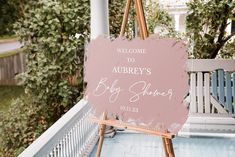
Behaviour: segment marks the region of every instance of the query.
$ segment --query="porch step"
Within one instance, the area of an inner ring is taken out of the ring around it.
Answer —
[[[214,114],[210,115],[204,114],[197,114],[193,115],[191,114],[187,120],[185,124],[179,133],[180,136],[205,136],[224,137],[235,137],[235,118],[232,117],[232,115]]]

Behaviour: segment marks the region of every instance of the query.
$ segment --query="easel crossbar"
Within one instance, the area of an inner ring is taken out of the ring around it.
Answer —
[[[102,120],[94,118],[93,117],[92,121],[99,124],[100,125],[105,125],[112,126],[120,128],[123,128],[128,130],[137,131],[143,133],[149,134],[151,135],[160,136],[164,138],[171,139],[172,139],[176,136],[175,135],[171,133],[167,133],[161,132],[154,130],[150,130],[150,129],[138,126],[136,126],[122,122],[120,121],[108,119],[106,120]]]

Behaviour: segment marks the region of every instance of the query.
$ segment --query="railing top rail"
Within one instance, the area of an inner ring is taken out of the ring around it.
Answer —
[[[57,121],[45,132],[36,140],[24,151],[18,156],[21,157],[25,157],[38,156],[40,152],[40,154],[45,154],[48,152],[43,152],[45,147],[46,146],[53,147],[52,145],[56,143],[62,135],[60,134],[63,132],[65,133],[68,128],[67,128],[75,119],[76,121],[77,116],[79,116],[78,113],[79,112],[82,110],[87,103],[88,102],[82,99],[81,101],[80,101],[64,115]]]
[[[234,72],[235,70],[235,60],[231,59],[189,59],[187,63],[187,68],[189,72],[204,72],[213,71],[218,69],[222,69],[226,71]]]

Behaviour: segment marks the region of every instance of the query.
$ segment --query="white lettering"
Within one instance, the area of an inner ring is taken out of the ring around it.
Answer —
[[[109,92],[111,94],[109,98],[109,102],[112,103],[113,103],[117,100],[119,95],[122,90],[120,87],[116,87],[118,80],[113,81],[113,84],[112,82],[111,86],[106,85],[108,78],[101,78],[96,88],[93,92],[93,93],[95,96],[99,96],[103,95],[107,92]]]
[[[113,67],[112,73],[126,74],[135,75],[147,75],[147,76],[151,75],[151,69],[149,68],[133,67],[124,67],[117,66]]]
[[[125,53],[129,54],[127,53],[132,54],[145,54],[146,53],[146,49],[132,49],[122,48],[118,48],[117,51],[119,53]]]
[[[171,100],[173,93],[172,89],[169,89],[166,93],[165,91],[161,92],[157,90],[159,89],[150,90],[151,84],[152,83],[147,83],[144,81],[139,81],[137,82],[136,82],[129,87],[129,92],[133,94],[133,96],[128,100],[131,102],[135,102],[139,100],[140,100],[141,96],[150,96],[154,97],[159,96],[168,97],[169,100]]]

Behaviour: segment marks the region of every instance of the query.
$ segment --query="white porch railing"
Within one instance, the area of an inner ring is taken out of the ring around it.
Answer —
[[[235,78],[235,60],[213,60],[202,59],[198,60],[189,60],[188,65],[188,69],[190,76],[190,97],[189,95],[190,103],[190,112],[189,117],[180,134],[180,135],[201,136],[231,137],[235,137]]]
[[[190,74],[190,113],[211,114],[228,114],[235,117],[235,109],[234,105],[235,93],[235,60],[217,60],[201,59],[199,60],[189,60],[188,65],[188,70]]]
[[[235,60],[188,60],[188,70],[190,74],[190,113],[188,121],[182,130],[181,135],[205,135],[205,130],[207,136],[211,136],[211,132],[215,131],[216,133],[220,133],[221,136],[229,135],[232,131],[235,137],[235,120],[231,117],[234,116],[235,110],[234,106],[235,104]],[[98,139],[98,125],[90,122],[88,116],[91,112],[91,108],[86,101],[82,100],[71,109],[61,118],[44,133],[23,152],[21,153],[19,157],[84,157],[88,156]],[[224,69],[224,71],[218,70],[216,69]],[[223,130],[223,135],[219,130]]]
[[[87,103],[86,101],[82,100],[72,108],[45,132],[35,141],[23,152],[18,157],[84,157],[88,156],[92,150],[98,139],[98,125],[93,123],[88,119],[88,115],[89,115],[91,111],[91,107]]]

